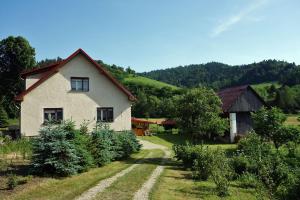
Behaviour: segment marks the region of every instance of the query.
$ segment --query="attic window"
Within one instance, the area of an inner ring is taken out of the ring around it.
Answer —
[[[85,92],[89,91],[89,78],[77,77],[71,77],[71,90],[74,91],[85,91]]]

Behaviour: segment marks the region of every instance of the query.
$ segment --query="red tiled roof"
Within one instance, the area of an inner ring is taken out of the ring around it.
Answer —
[[[22,101],[25,95],[27,94],[37,87],[53,75],[58,72],[61,67],[62,67],[76,56],[79,54],[81,54],[85,57],[98,69],[99,73],[104,75],[105,76],[118,88],[128,96],[128,99],[132,101],[137,99],[129,92],[129,91],[114,78],[102,67],[96,62],[87,54],[81,49],[79,49],[71,55],[66,59],[48,66],[31,70],[25,71],[21,74],[25,77],[31,74],[36,74],[40,73],[45,72],[43,76],[36,82],[27,89],[18,95],[15,99],[17,101]]]
[[[171,119],[168,119],[163,121],[160,123],[163,125],[176,125],[176,121]]]
[[[131,120],[133,122],[140,123],[153,124],[157,124],[155,122],[148,120],[137,118],[132,117]]]
[[[222,108],[223,112],[227,112],[240,95],[250,87],[251,88],[249,85],[242,85],[244,86],[240,86],[228,88],[222,90],[217,93],[220,98],[222,102]]]
[[[49,71],[50,70],[58,65],[62,62],[64,61],[63,60],[53,63],[43,66],[37,67],[31,69],[25,70],[21,73],[21,76],[23,79],[27,77],[28,76],[36,74],[38,74]]]

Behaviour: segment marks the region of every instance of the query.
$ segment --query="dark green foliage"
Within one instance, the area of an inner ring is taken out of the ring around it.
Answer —
[[[199,145],[193,145],[187,144],[185,145],[173,145],[173,150],[175,154],[175,158],[180,161],[182,161],[184,167],[187,168],[192,168],[195,160],[196,160],[198,156],[198,152],[202,147]]]
[[[137,101],[133,105],[132,112],[133,116],[138,117],[153,117],[151,118],[159,117],[163,117],[174,118],[175,116],[176,105],[174,104],[176,96],[182,94],[184,90],[176,89],[178,90],[167,87],[158,88],[153,86],[139,85],[136,83],[126,83],[127,88],[137,97]]]
[[[90,149],[92,156],[93,154],[95,164],[99,166],[102,166],[111,162],[116,156],[116,152],[114,151],[113,140],[113,131],[112,131],[108,129],[102,129],[98,130],[94,130],[92,133],[91,138]]]
[[[287,73],[282,76],[280,81],[281,81],[282,84],[291,86],[294,85],[300,84],[300,68],[298,65],[297,67],[291,68]]]
[[[274,142],[276,148],[278,148],[284,144],[288,143],[290,141],[295,141],[295,142],[300,140],[300,129],[297,127],[290,126],[286,126],[283,124],[286,119],[286,116],[280,111],[282,110],[272,107],[274,108],[269,109],[263,108],[258,111],[257,112],[252,114],[252,116],[254,124],[254,128],[255,132],[263,137],[263,138],[268,140]]]
[[[127,158],[133,153],[134,153],[138,152],[141,148],[141,146],[138,141],[134,133],[130,131],[123,131],[125,132],[115,133],[114,132],[113,142],[114,150],[116,153],[115,157],[114,159],[118,160]]]
[[[0,41],[0,78],[1,82],[0,89],[0,97],[2,97],[4,107],[10,118],[16,118],[18,113],[17,107],[13,98],[22,91],[24,87],[25,82],[21,79],[20,74],[24,69],[32,68],[35,64],[35,50],[30,45],[28,41],[24,38],[20,36],[16,37],[10,36]]]
[[[238,146],[239,150],[239,154],[233,158],[232,165],[236,173],[242,176],[246,173],[249,173],[258,178],[257,186],[260,185],[266,190],[270,198],[275,198],[286,199],[286,196],[293,195],[298,191],[294,189],[298,187],[297,181],[299,181],[299,177],[297,173],[300,169],[300,160],[297,152],[299,147],[295,142],[290,142],[286,143],[280,149],[276,148],[271,142],[263,140],[263,139],[254,133],[252,133],[241,140]]]
[[[8,126],[8,118],[7,114],[5,110],[1,104],[1,101],[0,104],[0,128],[3,128]]]
[[[116,133],[105,126],[98,126],[91,134],[87,134],[86,129],[76,130],[74,122],[68,120],[63,122],[60,124],[53,124],[49,123],[40,130],[40,136],[36,138],[33,144],[33,155],[32,164],[35,172],[41,174],[63,176],[67,176],[86,171],[91,167],[95,165],[102,166],[114,160],[128,158],[131,154],[140,151],[141,146],[132,132],[124,132]]]
[[[219,196],[224,196],[228,195],[229,181],[232,175],[232,171],[229,164],[229,159],[227,159],[224,152],[219,149],[215,150],[209,149],[209,146],[197,145],[193,145],[188,144],[184,145],[174,145],[173,148],[175,155],[175,159],[182,161],[185,168],[191,168],[193,171],[193,178],[201,180],[206,180],[211,176],[216,185],[216,189]]]
[[[160,70],[156,70],[149,72],[142,73],[142,75],[150,78],[168,83],[174,85],[182,87],[196,87],[200,85],[205,86],[216,88],[222,88],[231,86],[236,85],[253,84],[278,81],[287,74],[285,73],[292,71],[291,74],[294,73],[293,69],[300,68],[293,63],[288,63],[283,61],[271,60],[265,60],[258,63],[254,63],[246,65],[232,66],[220,63],[214,62],[209,63],[205,64],[196,64],[171,68]],[[294,79],[288,79],[291,80],[296,80]]]
[[[221,101],[217,95],[215,94],[213,90],[202,87],[187,91],[186,93],[180,96],[176,104],[177,109],[176,109],[179,125],[182,131],[188,134],[192,135],[196,138],[202,137],[207,138],[211,138],[216,136],[223,135],[228,126],[227,121],[220,117],[221,111]]]
[[[230,195],[229,194],[229,185],[232,174],[232,171],[229,164],[229,160],[226,156],[224,151],[222,151],[219,149],[218,149],[213,152],[214,156],[213,157],[213,162],[211,163],[212,169],[211,176],[213,180],[216,185],[216,189],[218,196],[222,196],[221,197]]]
[[[235,156],[232,157],[230,161],[230,164],[234,172],[236,177],[239,177],[237,176],[241,175],[247,171],[253,171],[252,169],[256,167],[251,167],[252,162],[248,159],[248,157],[241,153],[240,153]]]
[[[77,131],[74,133],[76,134],[74,139],[70,142],[74,144],[76,151],[76,155],[77,155],[79,159],[79,163],[78,163],[80,167],[78,170],[80,172],[86,171],[91,167],[92,167],[94,162],[91,154],[87,147],[90,143],[90,139],[87,135],[83,135],[81,132]]]
[[[276,93],[274,101],[270,103],[272,103],[277,106],[281,108],[284,111],[289,113],[293,113],[298,112],[296,111],[300,109],[300,98],[299,100],[300,94],[300,89],[299,85],[291,87],[287,86],[283,86],[280,88],[276,90]]]
[[[251,173],[247,172],[246,172],[244,173],[243,173],[239,176],[238,181],[239,181],[239,185],[244,188],[253,188],[257,187],[259,182],[257,176]]]
[[[276,147],[282,146],[282,145],[286,144],[291,141],[298,143],[300,143],[300,128],[296,126],[282,126],[278,131],[273,137],[273,141]]]
[[[105,129],[99,129],[92,132],[90,144],[90,149],[92,156],[93,154],[95,165],[102,166],[114,160],[118,160],[122,159],[127,158],[133,153],[140,151],[141,146],[138,142],[135,135],[131,132],[125,132],[115,133],[113,130]]]
[[[13,190],[18,184],[18,179],[16,175],[17,174],[9,174],[8,177],[7,184],[7,188],[11,190]]]
[[[252,113],[252,117],[254,125],[254,129],[256,133],[267,139],[271,140],[272,138],[276,133],[282,126],[283,122],[286,120],[286,116],[283,114],[281,110],[275,107],[273,107],[270,109],[263,108],[254,113]]]
[[[194,161],[193,166],[193,177],[196,179],[203,180],[207,180],[212,174],[214,167],[213,163],[215,162],[215,151],[212,150],[207,146],[200,145],[200,148],[197,148],[197,157]]]
[[[75,174],[81,169],[80,163],[80,159],[77,154],[75,145],[68,139],[69,133],[63,125],[59,125],[55,126],[50,124],[40,129],[40,137],[36,138],[33,144],[33,156],[32,161],[33,167],[36,172],[40,174],[51,174],[61,176],[67,176]]]

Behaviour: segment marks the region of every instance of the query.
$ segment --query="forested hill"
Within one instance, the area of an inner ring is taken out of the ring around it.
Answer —
[[[293,63],[283,62],[285,61],[269,60],[265,60],[258,63],[254,63],[245,65],[241,65],[233,66],[221,63],[212,62],[205,64],[195,64],[160,70],[158,70],[142,73],[140,75],[153,79],[164,82],[174,85],[182,87],[193,87],[201,85],[205,86],[209,86],[217,89],[230,86],[248,84],[255,84],[267,82],[272,82],[279,81],[281,82],[286,81],[284,76],[291,72],[300,68]]]

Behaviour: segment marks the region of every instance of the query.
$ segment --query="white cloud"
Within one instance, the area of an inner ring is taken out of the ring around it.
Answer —
[[[211,34],[211,37],[215,37],[219,35],[227,30],[234,25],[245,19],[249,14],[266,4],[268,0],[253,0],[254,2],[247,7],[242,9],[241,11],[234,15],[233,15],[227,19],[223,20],[222,21],[219,25],[214,28]],[[258,19],[260,18],[256,18]],[[258,21],[260,20],[256,20]]]

